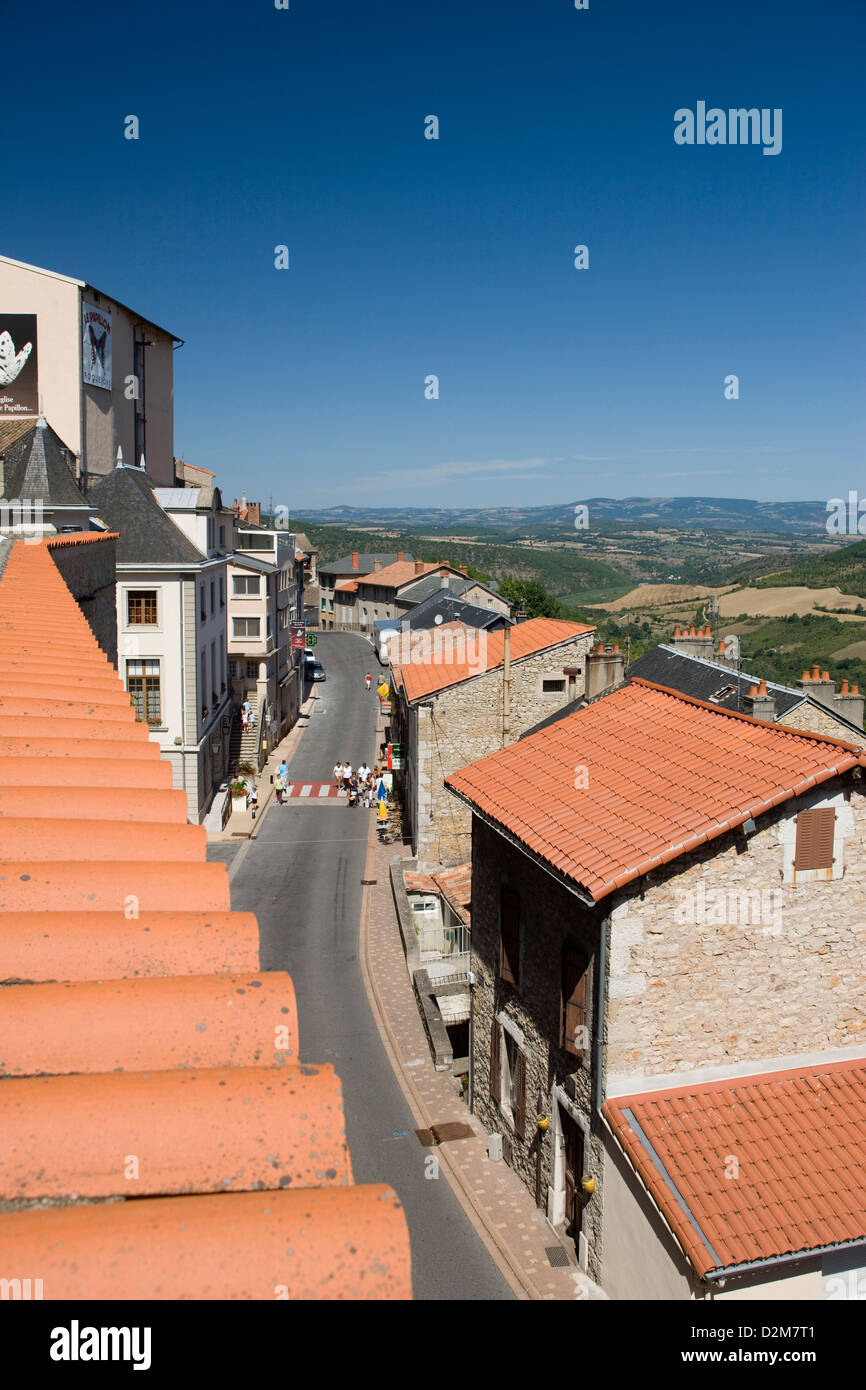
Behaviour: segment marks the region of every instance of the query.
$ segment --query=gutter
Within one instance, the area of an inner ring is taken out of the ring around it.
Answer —
[[[704,1283],[723,1285],[727,1279],[744,1274],[776,1268],[794,1263],[800,1263],[832,1253],[862,1249],[866,1250],[866,1236],[847,1242],[840,1242],[788,1253],[713,1270],[702,1276]]]
[[[594,1052],[592,1086],[594,1111],[599,1117],[604,1102],[603,1083],[604,1033],[606,1017],[606,990],[608,917],[604,916],[600,922],[599,933],[598,966],[598,980],[593,1047]]]

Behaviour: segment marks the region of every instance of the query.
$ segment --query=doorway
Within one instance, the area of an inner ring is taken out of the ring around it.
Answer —
[[[564,1169],[565,1207],[564,1216],[565,1234],[574,1241],[577,1248],[581,1231],[582,1201],[583,1193],[582,1184],[584,1157],[584,1136],[582,1130],[569,1113],[560,1106],[560,1118],[562,1130]]]

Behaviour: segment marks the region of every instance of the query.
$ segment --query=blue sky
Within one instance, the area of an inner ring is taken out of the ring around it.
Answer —
[[[858,0],[731,0],[726,6],[598,0],[577,12],[571,0],[446,0],[413,6],[402,0],[295,0],[282,12],[268,0],[122,6],[94,1],[85,8],[59,3],[17,9],[6,19],[5,120],[4,254],[91,281],[186,340],[175,359],[175,452],[216,471],[223,490],[289,505],[525,505],[599,495],[710,495],[789,499],[863,492],[864,111],[862,89],[866,9]],[[676,146],[674,110],[707,106],[783,109],[783,151],[766,157],[759,146]],[[140,140],[123,139],[123,116],[139,115]],[[589,270],[574,270],[573,246],[589,245]],[[275,245],[289,245],[290,270],[274,269]],[[424,139],[426,115],[439,116],[440,140]],[[724,378],[739,376],[739,400],[724,399]],[[439,400],[424,399],[427,374],[439,376]]]

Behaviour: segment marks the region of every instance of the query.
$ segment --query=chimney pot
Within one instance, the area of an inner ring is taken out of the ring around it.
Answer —
[[[806,682],[810,680],[810,674],[808,670],[804,670],[802,676],[801,681]]]
[[[725,655],[725,644],[723,639],[719,639],[717,651],[719,655]]]
[[[824,682],[829,681],[830,677],[829,676],[829,671],[822,671],[822,679]]]
[[[816,680],[820,680],[820,669],[819,664],[815,663],[812,668],[811,679]]]
[[[849,683],[847,679],[843,679],[842,681],[840,694],[844,696],[849,694]]]
[[[856,683],[851,686],[850,693],[854,695],[859,695],[859,687]]]
[[[613,647],[613,653],[618,654],[620,650],[618,642],[614,642]]]
[[[766,679],[761,679],[758,693],[761,696],[767,696],[767,690]]]
[[[754,699],[758,697],[758,689],[756,686],[752,686],[749,691],[749,698]]]
[[[417,559],[414,563],[414,569],[415,575],[419,575],[423,571],[424,567],[424,563]]]
[[[675,640],[679,639],[681,634],[680,631],[680,625],[676,623],[673,636]]]
[[[692,638],[696,637],[696,629],[694,624],[691,624],[688,635]]]
[[[402,563],[404,560],[404,552],[397,552],[397,561]]]

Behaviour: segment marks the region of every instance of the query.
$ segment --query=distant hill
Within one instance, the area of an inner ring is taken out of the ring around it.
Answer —
[[[595,497],[554,505],[527,507],[449,508],[370,508],[343,506],[300,510],[294,513],[300,520],[341,527],[381,525],[396,528],[422,528],[455,534],[495,530],[527,536],[536,532],[574,534],[575,506],[588,506],[590,529],[601,526],[697,528],[789,533],[825,531],[827,516],[826,501],[761,502],[749,499],[698,497],[659,498],[633,497],[620,499]]]
[[[811,588],[835,587],[848,594],[866,596],[866,541],[859,541],[818,557],[799,558],[785,568],[749,581],[752,587],[782,587],[801,585]]]

